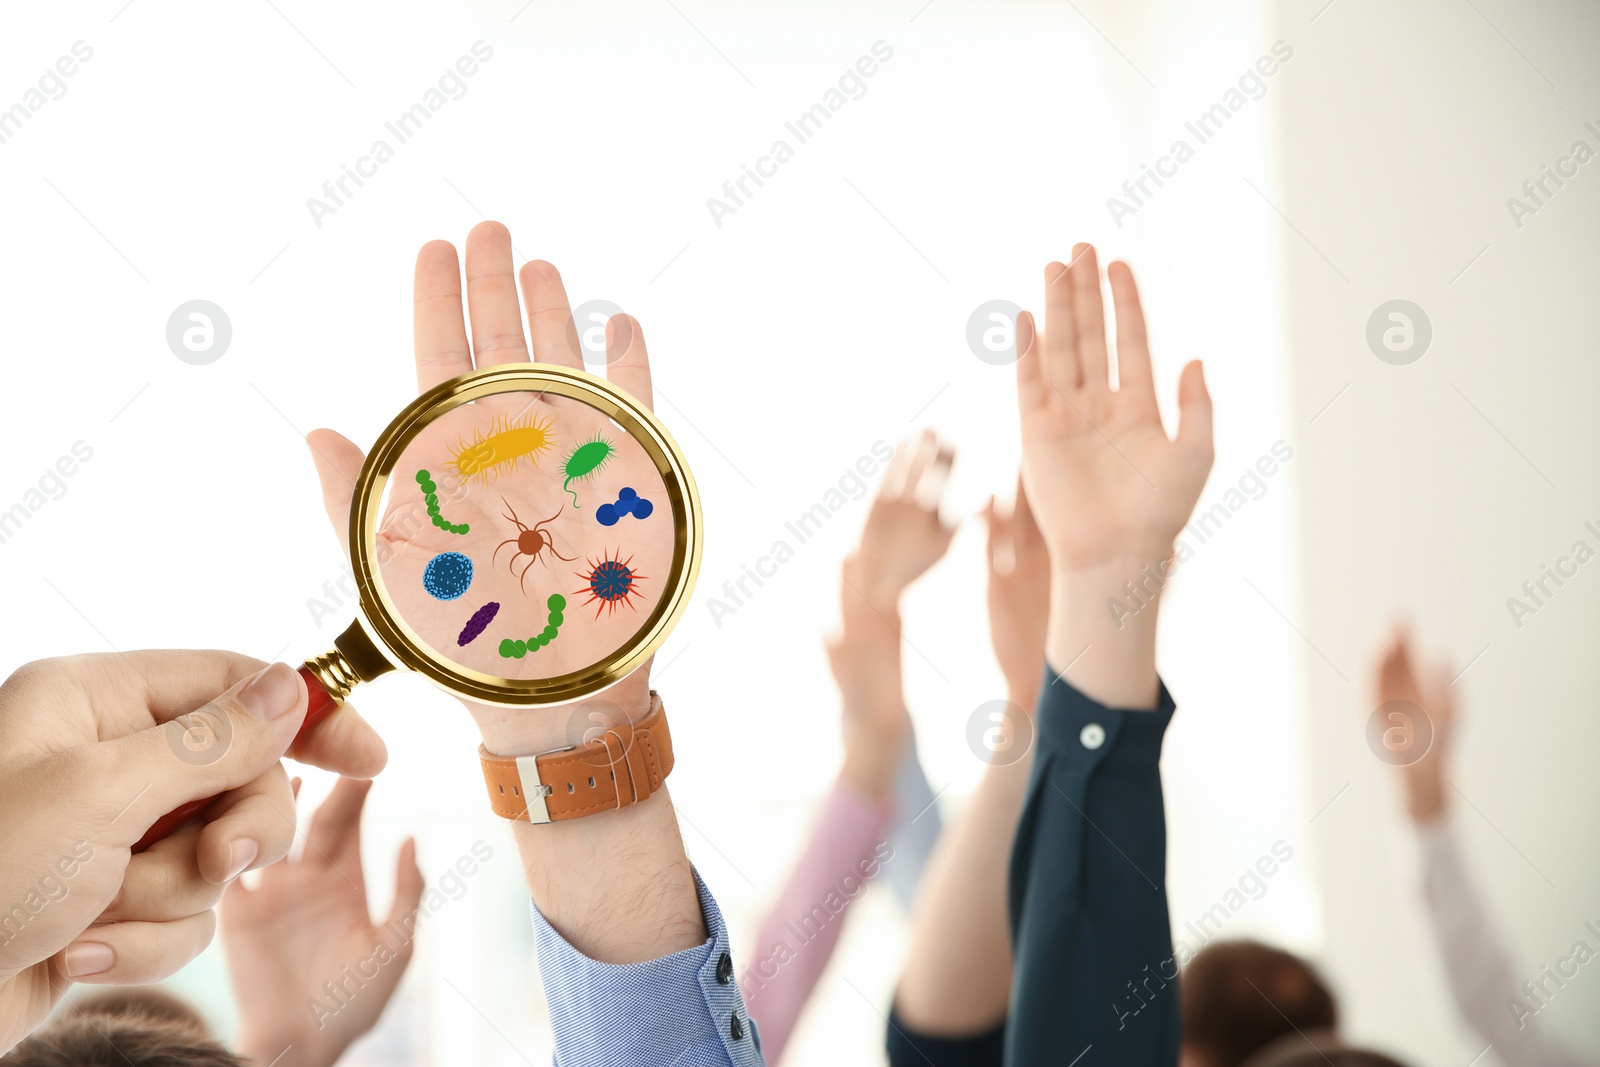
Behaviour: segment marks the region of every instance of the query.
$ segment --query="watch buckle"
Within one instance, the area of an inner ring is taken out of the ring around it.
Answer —
[[[515,761],[526,807],[525,812],[528,822],[536,824],[549,824],[552,820],[548,809],[547,798],[553,794],[553,787],[542,782],[537,762],[540,756],[557,752],[571,751],[570,747],[537,754],[517,757]]]

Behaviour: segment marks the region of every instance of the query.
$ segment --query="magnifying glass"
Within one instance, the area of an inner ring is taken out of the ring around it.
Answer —
[[[352,500],[349,543],[360,614],[327,651],[300,667],[311,701],[300,734],[316,726],[360,684],[396,669],[411,670],[461,699],[500,706],[538,708],[590,697],[628,676],[661,646],[687,606],[700,565],[704,529],[698,493],[682,452],[651,411],[601,377],[555,365],[518,363],[473,370],[429,390],[402,411],[379,436],[358,477]],[[204,799],[182,806],[156,822],[134,850],[141,851],[210,805]]]

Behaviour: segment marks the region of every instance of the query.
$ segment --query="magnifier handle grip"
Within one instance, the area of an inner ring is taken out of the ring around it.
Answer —
[[[169,812],[154,823],[131,851],[136,854],[144,851],[207,809],[218,797],[213,797],[188,802]],[[306,686],[308,694],[308,709],[296,737],[297,742],[338,707],[337,703],[309,667],[302,665],[298,671]]]

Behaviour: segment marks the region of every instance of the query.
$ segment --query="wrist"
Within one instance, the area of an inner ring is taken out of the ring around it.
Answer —
[[[842,609],[848,620],[853,610],[861,617],[897,616],[899,600],[904,591],[904,586],[883,582],[870,575],[856,558],[852,558],[846,561],[841,570],[842,587],[841,592]]]
[[[611,725],[637,722],[648,713],[650,706],[648,679],[642,670],[595,697],[552,708],[509,708],[478,704],[467,704],[478,725],[484,745],[491,754],[502,756],[533,755],[577,746]]]
[[[1155,645],[1161,593],[1174,572],[1171,556],[1129,556],[1085,566],[1052,571],[1050,619],[1047,633],[1046,660],[1051,670],[1067,678],[1080,692],[1111,708],[1154,708],[1159,686],[1155,670]]]

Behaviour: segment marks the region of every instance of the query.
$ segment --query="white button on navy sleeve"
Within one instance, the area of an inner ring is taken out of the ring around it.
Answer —
[[[1089,723],[1082,728],[1079,736],[1080,742],[1086,749],[1095,750],[1102,746],[1105,740],[1105,730],[1099,723]]]

